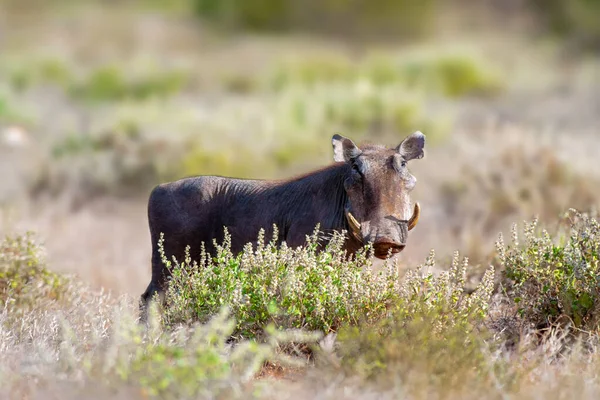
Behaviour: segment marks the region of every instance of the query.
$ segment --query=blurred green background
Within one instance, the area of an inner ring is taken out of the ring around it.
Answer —
[[[250,30],[269,32],[296,31],[307,31],[323,34],[336,34],[366,36],[376,35],[379,39],[383,35],[390,35],[394,40],[425,36],[432,33],[431,25],[439,21],[443,24],[445,14],[469,14],[470,9],[480,12],[497,13],[500,23],[504,17],[514,17],[519,14],[526,14],[541,30],[580,41],[586,46],[597,46],[600,35],[600,29],[597,22],[600,11],[600,3],[596,0],[573,0],[569,1],[553,0],[491,0],[485,1],[463,0],[425,0],[417,2],[406,0],[327,0],[323,1],[309,0],[303,2],[270,0],[195,0],[192,7],[199,17],[225,29]]]

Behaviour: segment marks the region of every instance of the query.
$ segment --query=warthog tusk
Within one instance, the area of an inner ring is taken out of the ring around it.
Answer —
[[[346,211],[346,217],[347,219],[352,232],[355,236],[356,238],[360,240],[361,236],[360,234],[361,230],[361,225],[352,214],[348,211],[347,213]]]
[[[415,203],[414,207],[413,214],[408,222],[408,228],[409,232],[411,230],[416,226],[420,216],[420,208],[419,203]]]

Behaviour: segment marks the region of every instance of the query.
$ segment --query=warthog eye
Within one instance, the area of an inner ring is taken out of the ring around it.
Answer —
[[[392,165],[393,163],[393,168],[397,171],[401,173],[403,172],[407,165],[407,160],[399,154],[395,154],[397,155],[394,155]]]
[[[352,168],[353,172],[357,173],[358,175],[362,176],[362,173],[359,166],[355,163],[353,165],[352,163]]]

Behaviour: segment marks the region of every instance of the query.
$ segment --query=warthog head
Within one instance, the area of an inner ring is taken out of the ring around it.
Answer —
[[[411,211],[410,193],[416,184],[416,178],[408,171],[407,164],[410,160],[424,157],[425,135],[417,131],[403,140],[397,147],[392,149],[381,146],[368,145],[360,148],[349,139],[335,134],[332,140],[335,161],[347,163],[347,172],[344,185],[348,200],[345,206],[345,213],[351,235],[361,243],[373,243],[375,257],[382,259],[387,258],[388,254],[400,253],[406,245],[408,232],[416,226],[420,213],[418,202]]]

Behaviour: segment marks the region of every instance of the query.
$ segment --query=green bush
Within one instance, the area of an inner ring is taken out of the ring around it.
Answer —
[[[403,322],[426,315],[436,315],[435,329],[453,325],[467,324],[485,317],[494,273],[488,273],[475,295],[467,296],[463,291],[465,275],[464,265],[459,265],[457,254],[450,270],[435,278],[430,271],[426,274],[409,273],[407,277],[401,280],[395,267],[390,264],[375,274],[372,269],[369,246],[348,261],[342,249],[344,236],[336,233],[323,252],[317,252],[319,237],[316,230],[307,240],[306,246],[296,249],[288,248],[284,243],[279,249],[274,239],[265,245],[262,231],[255,249],[248,243],[242,254],[234,256],[229,249],[229,236],[218,248],[217,254],[210,260],[202,250],[200,261],[192,261],[189,254],[181,262],[168,260],[163,253],[163,263],[174,273],[166,297],[165,322],[171,326],[186,321],[204,321],[216,314],[221,307],[228,306],[237,322],[235,335],[239,337],[260,337],[265,326],[272,325],[278,329],[302,329],[311,331],[334,332],[345,326],[366,326],[377,323],[393,313]],[[432,253],[424,269],[434,268],[435,260]],[[165,238],[160,239],[161,250]]]
[[[342,328],[337,336],[338,354],[344,360],[343,369],[352,375],[358,375],[371,381],[379,387],[393,387],[399,380],[411,384],[406,386],[407,395],[418,396],[421,388],[441,387],[445,391],[456,390],[460,392],[467,380],[471,389],[489,384],[489,379],[501,365],[490,359],[489,355],[496,345],[484,324],[487,320],[494,283],[494,269],[490,268],[472,293],[465,292],[468,258],[460,260],[458,251],[454,255],[450,268],[434,276],[432,271],[435,267],[435,255],[432,251],[425,264],[417,271],[409,271],[401,281],[399,297],[396,303],[389,309],[387,317],[373,324]]]
[[[274,239],[265,245],[262,231],[255,250],[248,244],[242,254],[232,255],[229,246],[229,236],[218,248],[218,253],[210,260],[203,251],[199,261],[193,261],[187,256],[185,260],[171,262],[163,257],[163,264],[172,270],[173,276],[167,295],[165,318],[167,324],[172,325],[187,321],[204,321],[216,314],[221,307],[228,306],[237,322],[235,335],[247,338],[260,337],[265,326],[272,324],[278,329],[301,329],[327,332],[338,329],[342,324],[355,324],[363,320],[372,321],[382,318],[398,295],[398,279],[396,271],[388,270],[376,274],[372,272],[366,250],[350,261],[345,261],[342,249],[343,237],[337,233],[324,252],[318,252],[318,234],[314,234],[309,238],[305,247],[294,249],[283,246],[278,248]]]
[[[401,308],[390,317],[373,326],[343,328],[337,337],[340,357],[344,360],[343,368],[347,374],[353,376],[357,375],[383,389],[391,388],[399,381],[409,383],[405,389],[418,398],[419,390],[431,390],[435,388],[447,391],[464,389],[465,382],[469,382],[471,391],[484,385],[489,381],[490,369],[499,369],[489,356],[495,345],[488,334],[480,329],[476,323],[462,319],[453,323],[445,323],[445,319],[454,319],[453,311],[440,308],[422,309],[417,313],[409,315]]]
[[[41,253],[42,249],[34,239],[33,234],[27,233],[26,235],[8,236],[0,243],[0,306],[5,306],[7,301],[14,303],[12,307],[18,307],[21,312],[34,309],[39,301],[54,300],[60,300],[67,295],[69,279],[47,269]]]
[[[545,230],[536,233],[537,219],[525,225],[524,232],[524,243],[519,242],[516,226],[513,230],[512,245],[505,246],[501,235],[497,244],[498,257],[511,291],[511,298],[525,322],[540,330],[555,324],[565,326],[569,324],[578,329],[598,333],[600,320],[600,225],[596,219],[571,209],[569,222],[570,232],[563,236],[557,234],[554,238]]]

